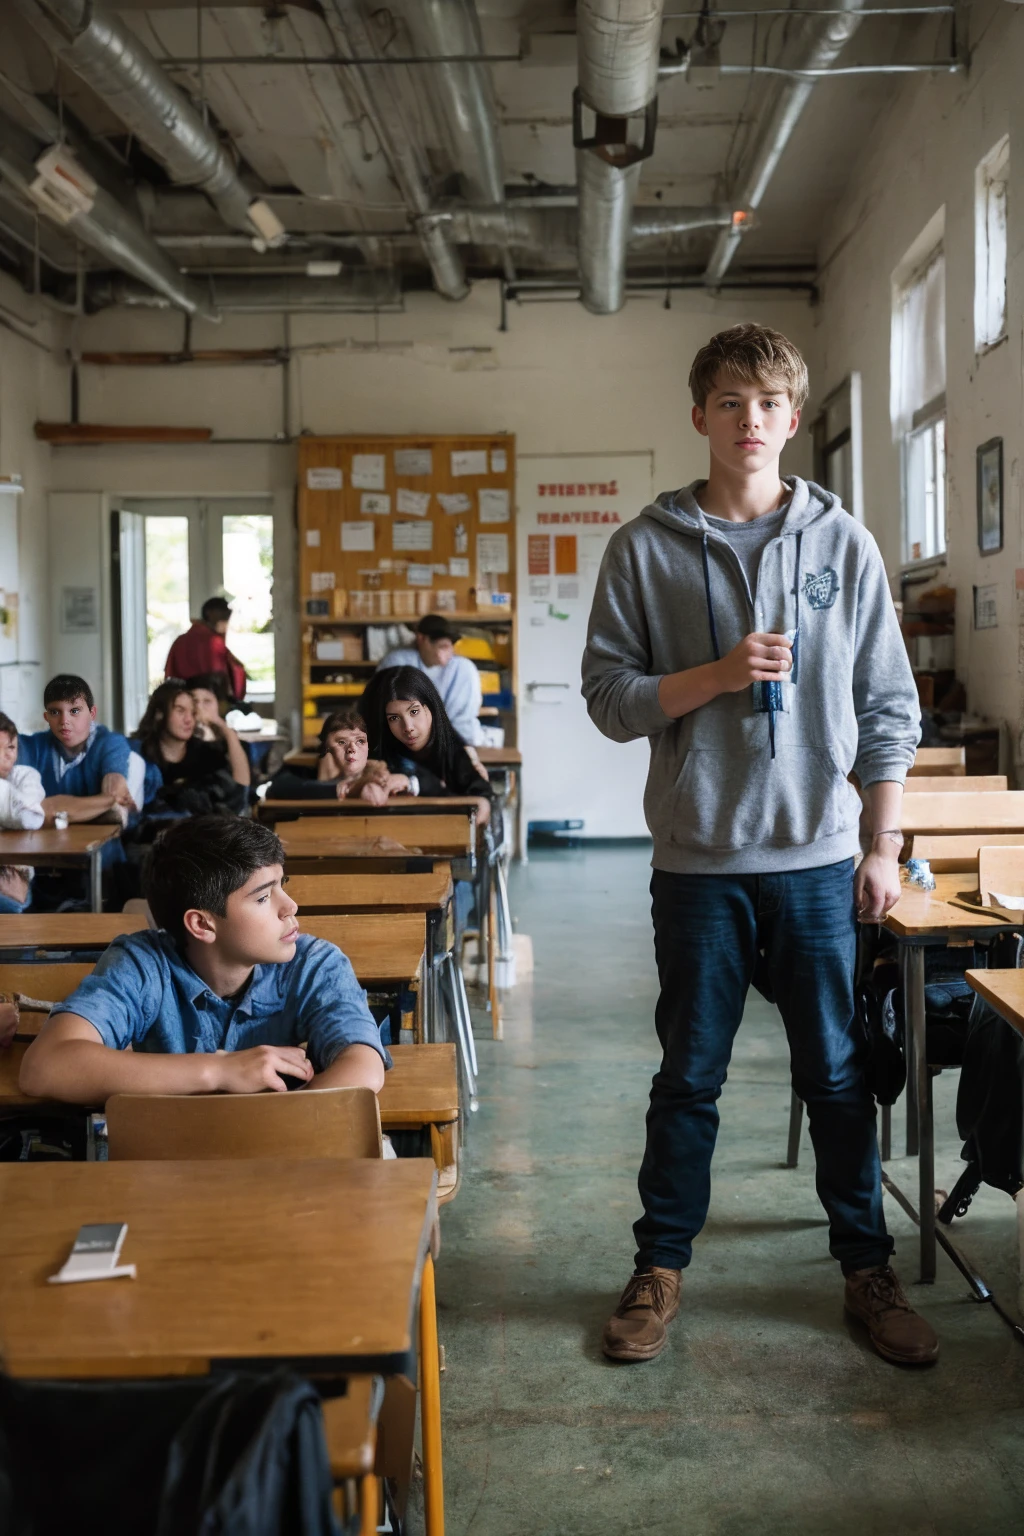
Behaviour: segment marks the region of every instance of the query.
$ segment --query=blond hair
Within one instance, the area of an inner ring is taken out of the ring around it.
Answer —
[[[807,398],[809,387],[807,366],[799,349],[778,331],[752,323],[745,323],[718,333],[696,354],[689,374],[689,385],[694,403],[702,409],[721,374],[742,382],[788,393],[794,411],[801,409]]]

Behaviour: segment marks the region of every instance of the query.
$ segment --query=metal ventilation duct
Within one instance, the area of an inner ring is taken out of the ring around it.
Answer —
[[[577,27],[580,93],[584,104],[604,118],[626,118],[643,110],[656,97],[663,0],[578,0]],[[625,299],[626,259],[633,204],[641,165],[619,166],[606,159],[597,148],[577,150],[577,176],[579,207],[579,259],[582,303],[593,313],[612,314],[622,307]]]
[[[571,208],[516,207],[504,204],[498,206],[450,210],[449,219],[455,243],[482,246],[496,244],[522,254],[537,256],[576,249],[579,242],[580,226],[577,211]],[[633,245],[698,229],[730,226],[733,219],[733,208],[726,203],[689,207],[657,207],[634,210],[625,234],[626,244]]]
[[[415,144],[405,124],[389,71],[378,64],[370,63],[349,73],[357,77],[350,85],[360,97],[409,212],[433,276],[435,288],[446,298],[460,300],[470,292],[462,262],[445,222],[435,214],[420,145]],[[362,0],[328,0],[331,29],[339,33],[354,56],[371,60],[379,54],[368,26]]]
[[[208,283],[220,311],[235,313],[296,312],[319,313],[364,313],[402,309],[400,280],[395,272],[357,268],[344,271],[338,278],[310,278],[304,275],[267,277],[253,276],[210,277]],[[166,307],[166,301],[148,288],[119,277],[103,277],[89,282],[87,290],[89,307],[102,308],[117,305],[132,307]]]
[[[137,36],[97,0],[12,0],[15,5],[64,64],[88,84],[164,166],[173,181],[202,189],[232,228],[249,229],[248,209],[254,198],[241,181],[227,152],[185,94],[173,84]]]
[[[784,151],[817,83],[812,79],[792,79],[783,86],[765,123],[757,125],[752,141],[760,146],[755,159],[735,190],[736,202],[754,211],[759,207]],[[805,23],[808,35],[792,67],[796,69],[828,69],[861,24],[860,12],[865,0],[827,0],[831,11],[817,20],[808,18]],[[705,281],[710,288],[719,283],[730,265],[742,238],[742,229],[732,229],[719,235],[705,274]]]
[[[186,278],[137,221],[109,192],[97,185],[90,208],[83,208],[62,221],[54,218],[52,222],[117,267],[139,279],[164,304],[176,306],[193,316],[216,321],[220,315],[202,287]],[[37,177],[34,159],[39,149],[10,119],[0,118],[0,190],[18,194],[19,207],[25,199],[34,207],[40,206],[30,190]]]
[[[504,202],[504,167],[499,138],[495,97],[489,65],[466,63],[443,63],[430,70],[433,101],[447,125],[455,162],[462,184],[462,194],[467,202],[488,204]],[[454,57],[484,53],[478,14],[473,0],[406,0],[403,11],[416,52],[425,57]]]

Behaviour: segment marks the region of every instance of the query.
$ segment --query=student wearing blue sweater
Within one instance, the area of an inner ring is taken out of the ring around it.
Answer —
[[[97,712],[92,692],[86,680],[71,674],[59,674],[46,685],[43,701],[47,730],[18,736],[18,763],[34,768],[40,774],[45,794],[43,805],[46,826],[53,826],[56,813],[64,812],[69,822],[116,821],[125,826],[130,813],[137,809],[128,784],[130,746],[125,737],[96,722]]]

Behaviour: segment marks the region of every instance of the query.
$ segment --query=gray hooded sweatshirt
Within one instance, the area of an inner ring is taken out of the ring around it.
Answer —
[[[644,801],[646,820],[654,839],[654,868],[682,873],[758,873],[824,866],[858,852],[861,801],[846,776],[854,769],[863,787],[882,780],[904,781],[920,737],[920,705],[880,554],[871,534],[844,511],[836,496],[796,477],[786,477],[793,493],[781,531],[763,550],[754,593],[729,542],[708,523],[693,493],[702,484],[660,496],[612,536],[600,571],[583,662],[583,694],[595,725],[616,742],[649,737],[651,760]],[[764,684],[721,695],[676,721],[657,702],[660,677],[723,657],[750,632],[795,633],[793,679],[775,686],[777,708],[755,711],[755,692],[770,703]]]

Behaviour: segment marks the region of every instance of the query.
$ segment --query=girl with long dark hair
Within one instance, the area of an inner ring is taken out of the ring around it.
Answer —
[[[137,749],[146,761],[155,765],[160,773],[161,785],[147,809],[163,810],[178,814],[201,814],[221,806],[240,812],[247,802],[247,788],[236,781],[228,771],[224,754],[211,744],[200,739],[196,732],[197,716],[191,692],[181,680],[171,679],[159,686],[152,695],[137,731]]]
[[[420,670],[405,666],[378,671],[368,683],[360,704],[360,713],[366,722],[371,756],[383,759],[394,774],[404,774],[409,781],[409,792],[426,796],[457,795],[478,799],[480,826],[490,821],[492,792],[490,784],[466,750],[465,744],[454,730],[437,691],[430,679]]]

